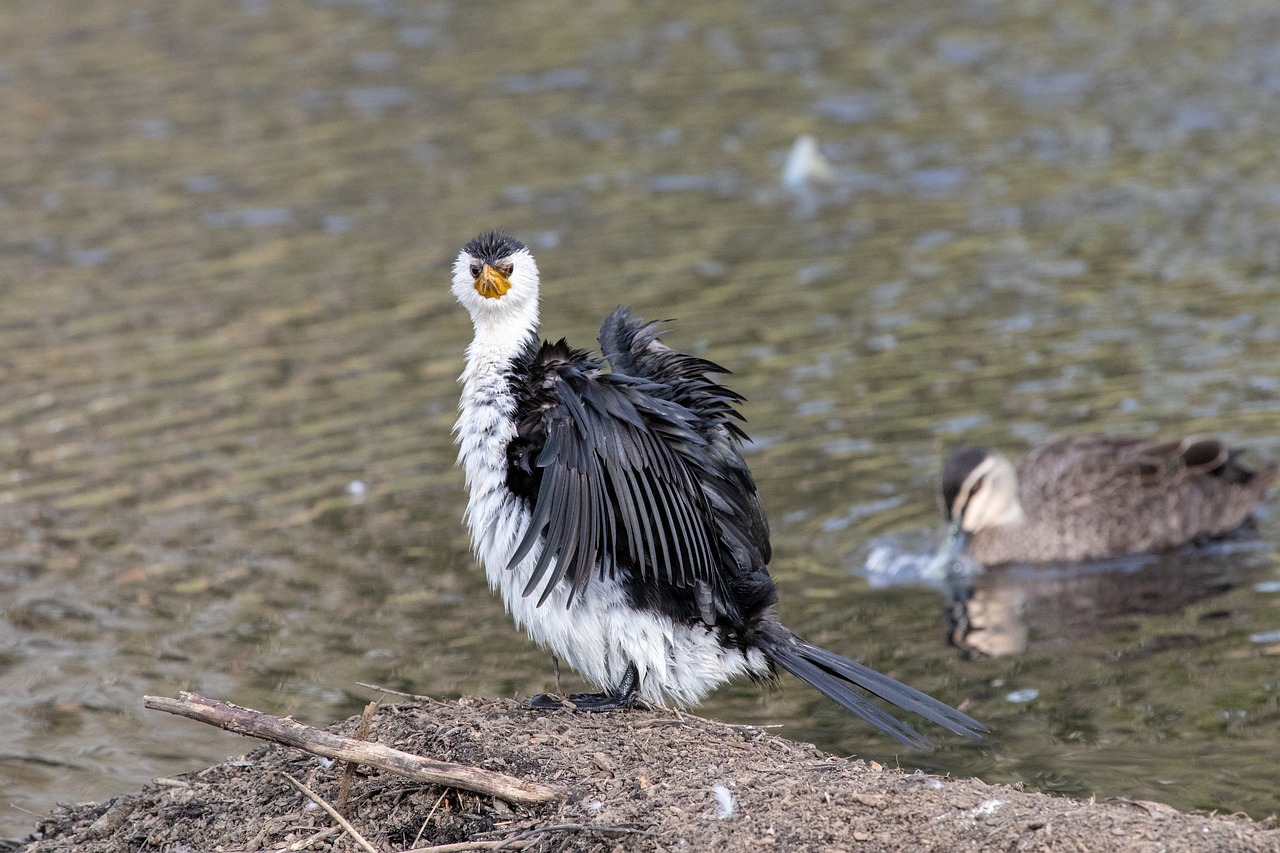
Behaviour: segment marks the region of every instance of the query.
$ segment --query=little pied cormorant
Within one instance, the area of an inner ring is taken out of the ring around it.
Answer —
[[[539,274],[527,246],[496,231],[476,237],[464,247],[453,266],[452,291],[473,319],[475,338],[467,350],[456,433],[470,494],[466,514],[474,550],[518,625],[604,691],[568,697],[578,710],[607,710],[641,704],[642,698],[693,705],[721,683],[741,675],[768,682],[780,666],[875,727],[912,746],[927,746],[928,740],[856,691],[856,686],[968,738],[986,728],[964,713],[874,670],[803,641],[781,624],[774,610],[778,592],[766,568],[771,555],[766,521],[752,476],[740,455],[739,396],[706,376],[727,371],[712,362],[672,350],[659,340],[660,329],[618,308],[606,319],[599,335],[604,361],[563,341],[539,343]],[[534,707],[562,707],[556,699],[541,694],[529,701]]]

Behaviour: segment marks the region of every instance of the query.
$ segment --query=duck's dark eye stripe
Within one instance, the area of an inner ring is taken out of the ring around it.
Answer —
[[[967,509],[973,498],[981,489],[984,482],[984,479],[979,479],[972,487],[965,496],[963,505],[959,509],[958,515],[963,515]]]

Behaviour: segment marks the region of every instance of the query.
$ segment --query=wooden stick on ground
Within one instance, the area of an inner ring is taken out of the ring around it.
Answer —
[[[181,692],[178,698],[144,696],[144,707],[185,717],[243,735],[279,743],[328,758],[368,765],[426,783],[452,787],[492,796],[512,803],[531,804],[546,802],[561,796],[560,792],[549,786],[478,768],[426,759],[376,743],[364,742],[311,727],[287,718],[278,717],[193,693]]]
[[[409,693],[365,682],[355,681],[356,684],[376,692],[402,697],[416,701],[429,703],[437,701],[432,697],[420,694]]]
[[[359,846],[368,853],[379,853],[376,849],[332,806],[303,783],[286,773],[281,773],[283,777],[317,805],[324,809]]]
[[[339,811],[345,810],[348,802],[358,764],[353,762],[345,762],[340,784],[338,800],[336,806]],[[368,702],[364,709],[353,739],[364,742],[368,740],[372,717],[378,705],[378,702]]]

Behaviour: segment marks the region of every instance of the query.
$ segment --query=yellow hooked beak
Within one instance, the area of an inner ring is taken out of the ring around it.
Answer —
[[[489,299],[496,299],[501,297],[509,291],[511,284],[506,275],[486,263],[481,273],[475,279],[474,285],[477,292],[482,296]]]

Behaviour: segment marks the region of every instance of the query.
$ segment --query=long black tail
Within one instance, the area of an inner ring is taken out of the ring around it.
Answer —
[[[789,635],[759,638],[761,650],[780,667],[809,684],[844,708],[903,743],[915,747],[927,747],[932,745],[928,739],[872,702],[853,687],[861,688],[904,710],[913,712],[959,735],[970,738],[981,738],[988,727],[948,705],[875,670]]]

